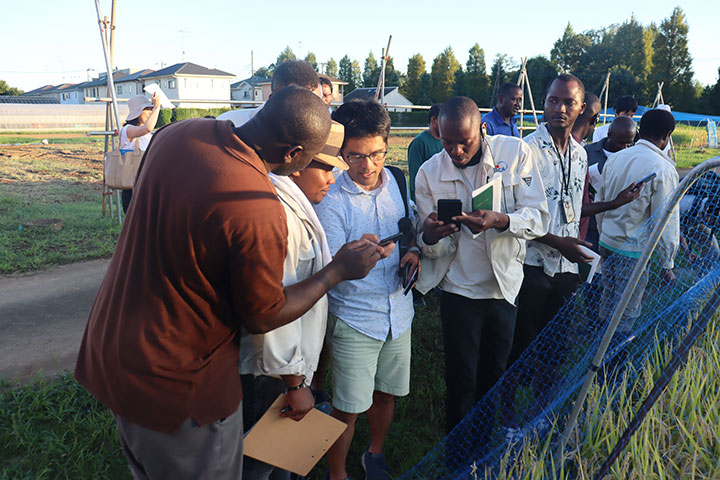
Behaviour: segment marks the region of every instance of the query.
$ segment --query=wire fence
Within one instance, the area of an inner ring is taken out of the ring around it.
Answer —
[[[402,478],[411,479],[520,478],[576,478],[570,473],[583,467],[577,455],[591,435],[595,412],[589,408],[581,410],[577,429],[571,437],[566,454],[559,460],[551,454],[557,447],[560,435],[613,311],[636,263],[626,252],[642,251],[657,220],[651,217],[641,231],[621,249],[625,254],[616,253],[605,258],[600,275],[593,278],[592,283],[584,283],[498,382],[477,404],[461,423]],[[716,236],[720,220],[720,176],[710,170],[697,179],[683,198],[676,212],[681,232],[681,246],[675,256],[675,282],[667,283],[661,274],[661,257],[655,254],[651,259],[611,342],[593,388],[606,398],[597,404],[603,409],[618,409],[631,393],[628,389],[644,375],[649,361],[667,363],[673,345],[678,343],[720,286],[720,250]],[[637,300],[637,309],[633,309],[633,299]]]

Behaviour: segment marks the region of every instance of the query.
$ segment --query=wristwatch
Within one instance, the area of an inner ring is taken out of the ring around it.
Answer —
[[[286,387],[287,392],[288,391],[295,391],[307,387],[307,384],[305,383],[306,377],[304,374],[301,381],[297,386]]]

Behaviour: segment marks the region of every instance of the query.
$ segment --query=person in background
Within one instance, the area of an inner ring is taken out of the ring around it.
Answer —
[[[383,451],[384,444],[392,424],[396,397],[409,394],[411,327],[414,311],[412,295],[404,294],[403,278],[400,274],[407,265],[407,280],[420,266],[420,253],[413,240],[403,257],[392,242],[386,247],[386,256],[364,280],[340,283],[329,292],[328,342],[330,346],[333,386],[333,416],[347,424],[347,429],[326,453],[330,480],[347,479],[346,462],[359,414],[366,411],[370,430],[370,444],[360,459],[368,479],[383,480],[390,478]],[[402,219],[415,220],[411,208],[406,218],[405,200],[408,187],[401,186],[394,173],[384,166],[391,123],[389,115],[377,101],[352,100],[341,105],[332,117],[346,128],[341,153],[349,168],[338,177],[324,201],[314,207],[325,230],[331,253],[335,252],[350,238],[366,237],[375,242],[400,232]]]
[[[486,130],[486,135],[503,135],[521,137],[515,117],[520,111],[523,96],[523,92],[520,86],[512,83],[504,83],[499,88],[497,104],[492,111],[482,117]]]
[[[333,87],[331,81],[327,77],[321,76],[319,78],[322,91],[322,97],[323,102],[327,105],[332,114],[331,104],[333,100]]]
[[[126,153],[134,150],[136,146],[143,152],[147,149],[152,136],[152,133],[157,123],[160,109],[160,98],[157,94],[153,94],[150,102],[145,95],[140,94],[132,97],[128,101],[129,112],[124,125],[120,131],[119,140],[119,148],[122,153]],[[125,214],[129,208],[132,197],[132,189],[127,190],[123,190],[121,194],[123,210]]]
[[[251,334],[245,328],[241,329],[239,366],[244,393],[243,414],[245,432],[249,431],[281,393],[287,393],[288,404],[299,407],[294,419],[301,418],[314,403],[313,395],[307,385],[313,379],[325,337],[328,310],[327,297],[323,296],[311,309],[295,321],[264,334]],[[287,176],[269,174],[286,214],[288,230],[288,251],[283,268],[283,285],[288,286],[301,282],[326,266],[332,259],[323,228],[312,206],[321,202],[336,179],[332,173],[333,166],[347,171],[348,166],[338,155],[342,144],[344,128],[338,122],[333,122],[330,134],[325,146],[305,169]],[[250,479],[290,479],[290,473],[254,459],[246,457],[243,467],[243,477]]]
[[[599,114],[601,110],[601,104],[599,99],[593,92],[586,92],[584,100],[585,100],[586,108],[584,112],[577,118],[573,126],[572,135],[576,142],[577,142],[584,146],[588,137],[592,136],[599,118]]]
[[[318,74],[309,63],[297,60],[286,60],[276,67],[272,77],[270,98],[275,93],[281,89],[292,85],[306,88],[311,91],[319,97],[322,97]],[[236,128],[245,123],[263,108],[264,104],[254,108],[246,108],[230,110],[219,115],[216,120],[231,120]]]
[[[414,138],[409,145],[407,154],[408,162],[410,196],[415,201],[415,181],[417,173],[423,163],[443,149],[440,139],[438,125],[438,115],[442,104],[433,104],[428,113],[428,128]]]
[[[588,226],[585,235],[580,237],[592,244],[590,248],[597,252],[598,248],[599,234],[596,218],[597,214],[626,204],[639,196],[640,191],[634,188],[634,183],[622,190],[614,200],[609,202],[602,202],[596,201],[596,193],[604,182],[602,174],[604,166],[608,158],[614,154],[633,145],[637,129],[635,122],[630,117],[622,116],[616,118],[611,124],[607,137],[597,142],[584,146],[588,159],[588,166],[589,185],[586,186],[588,197],[583,204],[583,219],[588,218]]]
[[[617,98],[616,99],[613,106],[615,117],[626,116],[632,118],[638,110],[638,102],[632,95],[625,95]],[[600,141],[602,139],[608,135],[610,124],[606,124],[596,128],[593,134],[593,143]]]
[[[675,122],[671,113],[657,108],[645,112],[640,122],[640,140],[633,146],[617,153],[609,158],[603,170],[604,183],[598,193],[598,201],[607,201],[614,198],[630,184],[638,182],[654,173],[655,177],[636,185],[640,192],[639,198],[631,203],[598,215],[600,254],[603,258],[603,274],[602,279],[603,293],[600,308],[602,318],[609,318],[623,291],[621,287],[626,281],[645,245],[648,221],[658,212],[678,185],[678,174],[674,161],[663,153],[675,128]],[[675,209],[662,235],[655,253],[661,268],[660,276],[666,283],[672,283],[675,279],[673,272],[674,258],[679,246],[680,226],[678,210]],[[629,334],[632,330],[635,319],[640,316],[642,299],[648,280],[648,269],[642,275],[618,327],[618,333]]]

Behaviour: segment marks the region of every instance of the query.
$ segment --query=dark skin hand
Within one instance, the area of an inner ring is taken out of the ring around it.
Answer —
[[[286,395],[286,403],[284,408],[290,408],[290,410],[280,413],[280,417],[287,417],[297,421],[301,420],[314,406],[315,400],[309,387],[305,387],[297,390],[288,391]],[[303,377],[299,375],[283,375],[282,378],[287,388],[298,385],[303,381]]]
[[[505,214],[488,210],[476,210],[469,213],[464,213],[460,216],[453,217],[451,220],[458,221],[467,226],[470,231],[475,235],[491,228],[495,228],[499,230],[505,230],[509,225],[509,218],[507,214]]]
[[[336,253],[332,261],[320,271],[308,278],[284,289],[286,302],[282,309],[272,316],[264,318],[245,318],[244,325],[249,332],[254,334],[265,333],[279,327],[287,324],[303,315],[328,291],[342,281],[355,279],[364,278],[375,265],[377,261],[386,256],[386,249],[366,239],[362,239],[347,243]]]
[[[614,200],[606,202],[599,202],[583,203],[581,216],[584,217],[590,216],[610,210],[615,209],[637,199],[644,184],[637,185],[634,181],[630,186],[618,193],[618,194]]]
[[[581,245],[587,247],[592,247],[591,243],[585,241],[575,237],[562,237],[551,234],[548,234],[536,240],[558,250],[562,255],[570,261],[576,263],[586,263],[591,262],[593,258],[585,255],[579,247]]]
[[[457,232],[459,229],[454,223],[446,224],[438,219],[437,213],[434,212],[429,214],[423,223],[423,241],[428,245],[435,245],[439,240]]]

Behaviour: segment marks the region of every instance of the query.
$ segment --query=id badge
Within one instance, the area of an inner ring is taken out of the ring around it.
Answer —
[[[565,219],[565,223],[572,223],[575,219],[575,214],[572,202],[572,200],[568,198],[562,199],[562,205]]]

